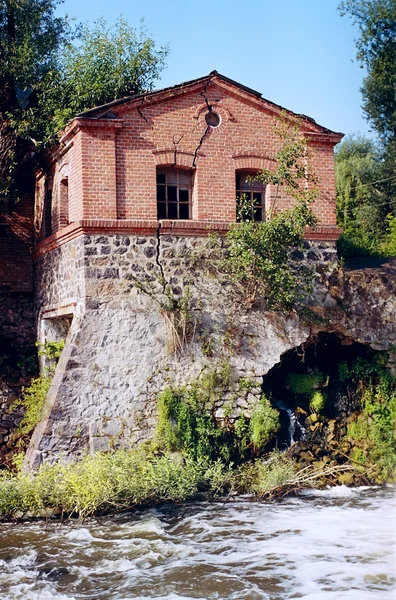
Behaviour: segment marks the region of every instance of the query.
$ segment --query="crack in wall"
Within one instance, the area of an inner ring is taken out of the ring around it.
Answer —
[[[196,149],[195,148],[194,156],[192,164],[192,168],[196,168],[196,162],[198,155],[198,153],[210,128],[210,126],[208,125],[205,130],[204,134],[202,136]]]
[[[201,148],[206,137],[210,129],[210,125],[207,125],[205,130],[194,153],[194,157],[192,163],[192,168],[196,168],[196,164],[198,156],[198,153]],[[213,111],[212,107],[206,94],[208,88],[213,77],[214,76],[210,76],[203,89],[200,93],[204,100],[210,113]]]
[[[176,166],[177,162],[177,148],[184,136],[184,134],[182,134],[176,142],[174,134],[173,137],[172,142],[174,146],[174,161],[172,165],[171,165],[172,167]]]
[[[169,284],[166,280],[164,270],[162,265],[160,261],[161,243],[161,223],[159,223],[159,224],[156,231],[157,242],[156,251],[156,257],[155,259],[160,271],[161,275],[161,279],[160,283],[162,284],[162,293],[165,293],[166,288]]]
[[[144,103],[146,99],[145,95],[144,97],[143,95],[140,105],[137,106],[137,110],[142,119],[152,128],[152,126],[147,117],[143,114],[142,109]]]
[[[207,99],[206,93],[209,86],[213,77],[214,76],[210,76],[202,91],[201,90],[200,94],[204,99],[210,113],[213,110],[208,98]]]

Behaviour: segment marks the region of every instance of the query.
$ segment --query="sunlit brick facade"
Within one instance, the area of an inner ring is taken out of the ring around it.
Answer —
[[[204,233],[209,224],[222,230],[236,219],[236,182],[239,174],[245,177],[264,168],[271,169],[275,166],[274,156],[280,144],[273,130],[274,119],[280,115],[282,108],[262,98],[260,94],[212,71],[208,76],[176,86],[144,95],[131,96],[81,114],[70,123],[62,137],[60,147],[50,155],[47,169],[37,176],[35,224],[37,241],[51,237],[51,248],[64,238],[68,239],[82,229],[148,231],[154,230]],[[308,235],[321,239],[337,239],[339,231],[336,227],[334,166],[334,146],[343,137],[303,116],[301,132],[308,137],[312,156],[312,166],[318,178],[319,196],[313,208],[320,221],[317,231]],[[268,185],[254,196],[262,209],[259,218],[268,218],[276,202],[277,211],[290,206],[291,200],[273,186]]]

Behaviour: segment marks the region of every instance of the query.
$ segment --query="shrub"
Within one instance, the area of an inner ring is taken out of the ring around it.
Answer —
[[[262,497],[269,495],[277,489],[283,486],[293,478],[298,469],[295,462],[284,454],[280,454],[277,450],[253,463],[245,464],[238,468],[234,475],[234,488],[241,493],[254,493]]]
[[[65,513],[83,518],[96,513],[114,512],[141,505],[148,505],[167,501],[180,502],[192,498],[199,492],[205,492],[210,495],[222,493],[231,486],[230,472],[219,462],[214,463],[207,460],[197,460],[179,455],[156,456],[140,449],[128,452],[120,450],[110,454],[96,454],[66,465],[43,466],[35,476],[19,475],[12,477],[8,474],[0,476],[0,518],[14,518],[29,513],[40,516],[50,507],[57,507]]]
[[[263,449],[268,443],[278,430],[280,425],[278,411],[273,408],[272,407],[269,400],[263,395],[259,403],[255,407],[252,413],[250,421],[250,434],[251,440],[256,451]]]
[[[396,439],[396,394],[388,380],[383,379],[376,385],[370,385],[363,390],[362,401],[363,410],[356,421],[349,424],[347,434],[354,445],[352,452],[352,458],[357,462],[365,466],[365,472],[370,479],[382,483],[396,480],[396,455],[395,451]]]
[[[317,414],[321,414],[325,406],[327,397],[324,393],[318,390],[317,390],[312,393],[309,406],[310,406],[311,411]]]
[[[37,377],[32,379],[31,383],[28,387],[23,389],[21,398],[15,401],[10,408],[10,411],[19,406],[23,406],[25,410],[24,416],[16,431],[17,435],[28,436],[40,421],[42,417],[46,398],[51,382],[50,377]]]
[[[287,379],[287,385],[294,394],[299,395],[303,395],[310,394],[316,388],[321,386],[324,382],[324,378],[323,373],[316,369],[315,369],[310,373],[297,373],[293,372],[288,374]]]

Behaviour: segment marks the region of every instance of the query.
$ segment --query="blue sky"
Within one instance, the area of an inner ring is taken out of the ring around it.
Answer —
[[[328,128],[346,133],[360,132],[372,136],[363,115],[359,90],[364,72],[354,60],[356,51],[354,42],[359,33],[349,17],[341,17],[337,9],[340,0],[217,0],[211,3],[183,0],[149,0],[145,3],[120,0],[66,0],[60,10],[84,22],[91,23],[103,16],[111,24],[121,14],[133,25],[138,26],[140,18],[144,18],[147,29],[158,45],[169,44],[170,50],[168,65],[156,87],[169,86],[202,76],[214,69],[225,75],[261,92],[264,97],[295,112],[306,114]]]

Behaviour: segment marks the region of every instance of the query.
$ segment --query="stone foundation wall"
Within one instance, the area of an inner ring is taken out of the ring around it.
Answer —
[[[36,310],[39,314],[67,309],[73,312],[76,304],[83,302],[85,297],[84,284],[84,238],[81,236],[36,258],[35,263],[35,270],[36,288],[35,292]]]
[[[331,242],[307,242],[304,251],[295,254],[293,259],[317,264],[317,279],[311,301],[312,306],[326,307],[327,315],[320,325],[305,322],[292,312],[288,317],[266,312],[265,307],[256,307],[246,311],[239,302],[237,291],[216,275],[216,266],[219,250],[213,249],[207,237],[146,236],[111,234],[107,235],[86,235],[40,257],[39,299],[52,307],[52,318],[56,318],[56,300],[61,314],[64,302],[72,296],[82,310],[75,314],[48,398],[45,419],[35,431],[24,467],[30,468],[43,461],[66,460],[83,452],[130,446],[152,436],[156,426],[158,394],[167,386],[177,387],[199,379],[203,374],[220,370],[225,363],[230,365],[232,376],[230,388],[216,403],[217,417],[222,419],[224,404],[232,404],[233,417],[250,409],[259,397],[262,378],[280,360],[283,353],[306,342],[320,330],[329,331],[338,330],[348,336],[348,318],[339,298],[345,296],[337,269],[335,244]],[[188,294],[188,328],[175,337],[175,312],[169,309],[172,301]],[[76,282],[64,277],[74,270],[77,275]],[[253,388],[247,390],[241,382],[250,379]],[[378,329],[377,339],[387,335]],[[48,269],[57,275],[54,279],[48,275]],[[175,350],[181,339],[182,350]]]

